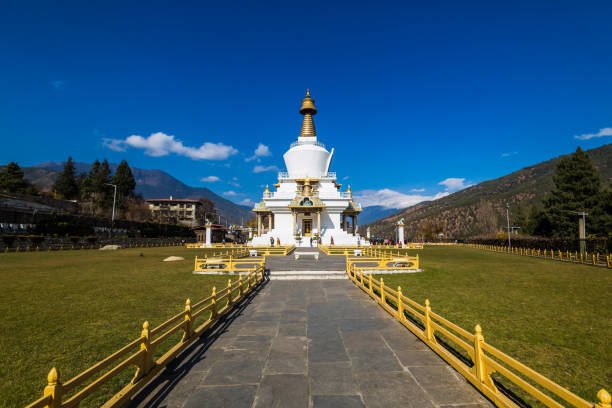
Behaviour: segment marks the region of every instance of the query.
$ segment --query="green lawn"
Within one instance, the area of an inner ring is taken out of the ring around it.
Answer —
[[[203,249],[188,249],[179,247],[125,249],[118,251],[91,250],[0,254],[0,400],[0,407],[20,407],[41,396],[50,367],[56,366],[65,381],[139,336],[144,320],[148,320],[153,327],[183,310],[186,298],[196,301],[209,296],[213,285],[220,287],[227,284],[227,276],[204,276],[192,274],[194,257],[203,253]],[[187,260],[176,262],[161,262],[164,258],[171,255],[183,256]]]
[[[192,274],[194,256],[204,250],[166,247],[101,252],[96,250],[0,254],[0,406],[22,406],[41,395],[49,369],[57,365],[64,380],[80,372],[138,336],[143,321],[148,319],[153,327],[169,317],[183,310],[185,299],[199,300],[209,295],[213,285],[219,287],[227,284],[227,277],[198,276]],[[610,390],[612,381],[612,302],[609,295],[612,284],[612,270],[487,252],[468,248],[439,247],[418,250],[425,272],[403,276],[385,275],[385,283],[394,287],[401,283],[404,294],[422,303],[426,297],[431,300],[433,310],[464,328],[471,330],[477,322],[483,326],[485,340],[587,399],[593,400],[598,389],[604,387]],[[170,254],[184,256],[186,261],[165,263],[161,260]]]
[[[487,252],[475,249],[454,247],[427,247],[423,250],[410,251],[419,253],[423,273],[400,275],[384,275],[385,284],[395,288],[400,284],[404,295],[422,304],[426,298],[430,298],[432,310],[471,332],[477,323],[481,324],[485,340],[496,347],[586,399],[594,402],[597,391],[603,387],[610,391],[612,382],[612,270],[587,266],[567,264],[555,261]]]

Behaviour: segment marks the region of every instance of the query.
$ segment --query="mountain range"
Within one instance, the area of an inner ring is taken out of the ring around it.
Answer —
[[[510,203],[510,211],[515,213],[519,205],[526,213],[529,206],[541,203],[544,197],[554,186],[552,178],[556,164],[564,155],[533,165],[496,179],[483,182],[434,201],[423,202],[395,212],[367,225],[362,224],[359,229],[363,231],[369,226],[373,236],[390,238],[395,235],[395,224],[403,217],[405,225],[405,235],[407,239],[417,238],[417,232],[422,222],[428,222],[434,225],[442,225],[445,237],[455,239],[465,238],[483,234],[491,234],[502,231],[506,221],[506,203]],[[612,178],[612,143],[586,151],[598,169],[603,183],[607,186]]]
[[[249,207],[239,205],[218,195],[208,188],[200,187],[190,187],[162,170],[150,170],[135,168],[131,168],[136,184],[135,192],[145,198],[167,198],[171,195],[176,198],[198,199],[202,197],[210,199],[214,203],[218,213],[223,217],[227,218],[228,222],[238,224],[245,223],[254,216]],[[58,175],[62,170],[64,164],[60,162],[46,162],[29,167],[23,168],[25,178],[42,190],[49,191]],[[90,163],[75,162],[75,169],[77,174],[88,172],[92,168]],[[117,164],[110,164],[111,171],[115,171]]]

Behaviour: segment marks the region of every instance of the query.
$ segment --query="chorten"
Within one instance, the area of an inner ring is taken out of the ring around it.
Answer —
[[[275,243],[278,238],[283,245],[295,244],[299,246],[309,246],[311,241],[320,240],[322,244],[329,245],[333,239],[334,244],[353,246],[366,243],[357,232],[357,217],[361,210],[361,206],[353,200],[350,188],[346,191],[341,191],[341,184],[337,183],[336,173],[329,170],[334,150],[328,151],[323,143],[318,141],[313,116],[318,112],[308,89],[299,111],[303,116],[301,130],[297,140],[291,144],[289,149],[283,156],[287,172],[278,173],[278,183],[274,184],[276,191],[272,191],[266,186],[262,199],[253,210],[257,215],[257,236],[253,238],[252,245],[269,245],[272,237]]]

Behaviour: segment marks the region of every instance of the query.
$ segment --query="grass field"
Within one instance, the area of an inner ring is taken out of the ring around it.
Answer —
[[[426,298],[430,298],[432,310],[471,332],[477,323],[481,324],[486,341],[586,399],[594,402],[597,391],[601,388],[612,389],[612,271],[608,269],[562,263],[555,261],[487,252],[477,249],[450,247],[428,247],[418,251],[424,273],[404,275],[384,275],[385,284],[395,288],[400,284],[404,295],[422,304]]]
[[[137,337],[145,318],[153,326],[183,310],[185,299],[199,300],[209,295],[212,287],[225,285],[228,277],[198,276],[192,274],[194,256],[203,250],[170,247],[107,251],[73,251],[0,254],[0,406],[15,407],[22,406],[41,395],[49,368],[59,367],[63,379],[68,379]],[[612,382],[612,301],[610,297],[612,274],[610,270],[462,248],[439,247],[418,250],[425,273],[400,276],[386,274],[384,283],[394,286],[401,285],[405,295],[422,302],[429,297],[434,311],[471,331],[476,323],[482,324],[486,341],[589,400],[593,400],[598,389],[602,387],[609,389]],[[160,261],[168,255],[184,256],[186,261],[166,263]]]
[[[214,285],[220,287],[227,284],[227,277],[193,275],[193,258],[203,250],[178,247],[128,249],[117,251],[99,251],[95,250],[0,254],[0,407],[19,407],[41,396],[49,368],[57,366],[64,381],[77,374],[139,336],[144,320],[148,320],[153,327],[183,310],[186,297],[195,301],[209,296]],[[171,255],[185,256],[186,260],[177,262],[161,262],[164,258]]]

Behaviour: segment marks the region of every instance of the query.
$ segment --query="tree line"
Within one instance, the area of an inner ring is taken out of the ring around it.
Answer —
[[[588,236],[612,238],[612,191],[609,181],[602,182],[599,172],[586,152],[579,147],[574,153],[561,159],[556,166],[553,178],[554,188],[545,197],[541,205],[532,205],[527,212],[523,207],[519,206],[514,217],[513,224],[520,226],[522,234],[552,238],[578,237],[578,221],[579,213],[585,212],[587,221],[586,228]]]

